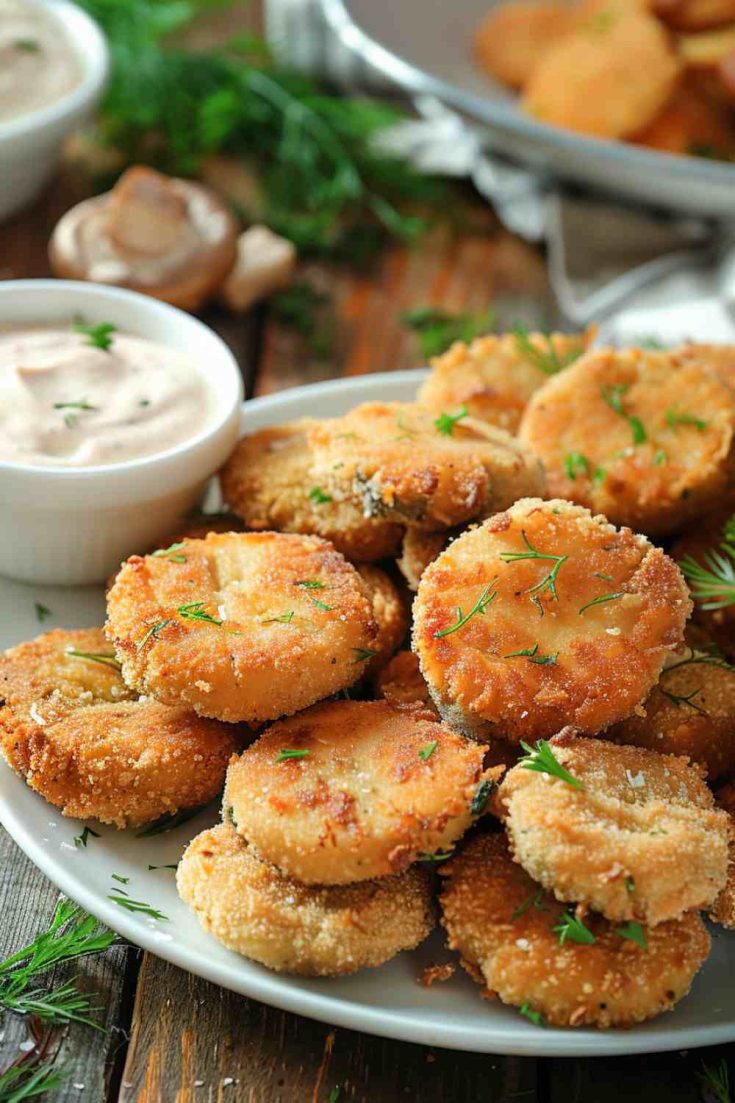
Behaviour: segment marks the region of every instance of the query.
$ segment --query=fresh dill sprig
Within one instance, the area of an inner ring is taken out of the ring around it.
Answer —
[[[544,895],[544,889],[540,887],[528,896],[513,912],[510,920],[515,921],[527,912],[532,907],[536,910],[542,912],[547,912],[550,910],[542,903]]]
[[[80,848],[86,848],[89,837],[100,838],[100,834],[96,832],[86,825],[80,835],[74,837],[73,839],[75,847]]]
[[[302,759],[308,756],[311,752],[307,749],[281,749],[278,753],[275,760],[278,763],[285,761],[297,759]]]
[[[625,592],[621,591],[617,591],[601,595],[591,600],[578,609],[578,615],[582,615],[589,608],[620,599],[625,596]]]
[[[108,352],[113,343],[112,334],[116,332],[117,328],[114,324],[102,322],[96,325],[86,325],[82,319],[78,317],[75,320],[73,328],[75,332],[86,336],[88,339],[86,343],[91,346]],[[90,409],[93,407],[83,406],[81,408]]]
[[[518,353],[547,375],[553,375],[574,363],[582,354],[585,349],[581,346],[577,349],[572,349],[561,357],[554,346],[553,338],[547,334],[538,334],[542,342],[541,348],[532,341],[526,328],[521,326],[515,326],[513,330]]]
[[[442,412],[434,421],[434,426],[440,434],[447,436],[453,436],[454,427],[457,423],[468,416],[468,410],[466,405],[462,404],[455,413]]]
[[[66,649],[65,654],[73,658],[85,660],[107,666],[119,672],[121,669],[121,664],[116,658],[113,652],[102,652],[98,653],[86,652],[71,647]]]
[[[602,388],[601,395],[606,404],[616,413],[627,421],[631,430],[634,446],[643,443],[647,440],[647,434],[642,422],[637,416],[629,414],[623,407],[623,398],[630,386],[626,384],[617,384]]]
[[[729,1069],[727,1061],[723,1057],[718,1062],[709,1064],[703,1060],[701,1070],[696,1074],[701,1086],[704,1103],[731,1103],[731,1096],[729,1080]]]
[[[159,637],[159,632],[164,628],[174,623],[171,618],[167,618],[152,625],[148,628],[137,645],[137,650],[141,651],[150,640],[157,640]]]
[[[666,667],[662,673],[662,677],[666,676],[676,670],[686,666],[701,665],[710,665],[734,674],[735,668],[717,649],[704,651],[689,647],[689,655],[685,658]]]
[[[521,746],[526,753],[523,757],[519,759],[518,765],[526,769],[554,776],[576,789],[584,790],[584,784],[568,772],[556,758],[550,745],[546,740],[541,739],[536,742],[535,748],[521,740]]]
[[[169,917],[148,903],[131,898],[126,892],[113,886],[111,893],[107,894],[107,898],[121,907],[126,910],[136,914],[144,914],[156,920],[169,921]]]
[[[701,687],[697,687],[689,693],[680,695],[667,690],[663,685],[659,684],[659,688],[662,694],[676,706],[686,705],[696,712],[701,715],[706,715],[706,710],[696,704],[694,700],[701,692]]]
[[[427,762],[432,756],[439,744],[436,739],[418,750],[418,756],[423,762]]]
[[[402,322],[417,333],[422,354],[427,359],[440,355],[458,341],[469,343],[478,337],[490,332],[494,324],[494,312],[490,309],[475,314],[469,313],[460,313],[452,314],[434,306],[420,306],[404,313],[401,317]]]
[[[557,924],[552,927],[552,931],[557,934],[560,947],[564,945],[567,940],[579,944],[591,945],[596,942],[595,936],[585,925],[582,919],[572,911],[568,911],[561,918]]]
[[[157,819],[135,834],[137,838],[144,838],[153,837],[166,832],[170,831],[187,822],[199,814],[204,806],[200,805],[195,807],[183,809],[175,813],[162,816]]]
[[[705,430],[709,424],[707,421],[685,412],[679,412],[673,409],[669,409],[666,413],[666,422],[669,427],[674,428],[680,425],[692,426],[701,432]]]
[[[158,549],[151,553],[153,558],[165,558],[177,563],[186,563],[186,557],[181,553],[181,549],[185,547],[185,542],[176,542],[164,549]]]
[[[454,624],[446,628],[433,633],[434,638],[442,638],[457,631],[466,625],[471,618],[476,615],[484,615],[485,610],[498,594],[493,588],[497,579],[487,584],[471,609],[465,615],[459,606],[455,609],[456,619]]]
[[[204,601],[198,601],[177,607],[176,612],[182,619],[205,623],[220,627],[225,623],[206,611]]]
[[[290,624],[293,619],[295,614],[295,610],[289,610],[287,613],[281,614],[270,618],[264,619],[260,623],[264,624],[278,623],[283,624]]]
[[[452,849],[440,849],[434,852],[421,852],[418,856],[418,861],[429,863],[440,863],[445,861],[452,857],[454,853]]]
[[[47,992],[38,985],[39,978],[54,967],[82,957],[104,952],[115,942],[117,935],[102,926],[70,901],[62,900],[57,906],[48,929],[27,945],[0,962],[0,1006],[21,1014],[33,1015],[51,1023],[59,1024],[74,1021],[96,1026],[88,1017],[93,1009],[88,995],[81,993],[71,981]]]
[[[700,603],[703,610],[716,610],[735,603],[735,513],[725,523],[722,532],[722,539],[717,547],[711,548],[703,554],[701,564],[690,555],[684,557],[679,563],[682,572],[691,586],[692,596]]]
[[[545,590],[548,590],[554,600],[558,600],[558,595],[556,587],[557,576],[561,567],[568,559],[568,555],[557,555],[550,553],[543,553],[533,546],[524,530],[522,530],[522,539],[528,551],[522,552],[506,552],[500,553],[500,559],[505,563],[511,563],[536,559],[543,561],[551,561],[554,565],[550,571],[535,585],[526,590],[526,593],[538,595]]]

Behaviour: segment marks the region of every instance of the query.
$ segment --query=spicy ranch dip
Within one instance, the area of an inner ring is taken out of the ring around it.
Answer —
[[[81,61],[61,22],[46,7],[23,0],[0,0],[0,124],[9,122],[45,107],[60,99],[82,82],[83,72]]]
[[[196,360],[158,343],[119,333],[114,326],[104,322],[94,325],[44,326],[0,329],[0,462],[79,468],[120,463],[160,453],[194,438],[212,422],[216,409],[215,397]]]

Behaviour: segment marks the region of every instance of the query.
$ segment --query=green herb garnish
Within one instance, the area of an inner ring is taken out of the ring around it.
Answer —
[[[622,926],[617,928],[617,934],[622,938],[633,941],[643,949],[647,949],[647,943],[644,930],[640,923],[634,921],[630,921]]]
[[[589,601],[578,610],[578,615],[582,615],[586,610],[592,607],[610,602],[621,598],[625,596],[625,592],[619,591],[601,595]]]
[[[531,648],[523,649],[512,653],[508,653],[502,657],[506,659],[514,657],[533,657],[537,654],[539,647],[538,641]]]
[[[113,652],[101,653],[90,653],[81,651],[74,648],[67,648],[65,654],[71,657],[94,662],[107,666],[119,672],[121,669],[121,664],[116,658]]]
[[[725,523],[723,527],[722,539],[718,546],[705,552],[700,563],[691,556],[684,557],[679,563],[682,572],[691,585],[692,596],[700,603],[703,610],[714,610],[728,606],[735,602],[735,513]]]
[[[356,656],[354,662],[367,662],[379,653],[368,648],[352,648],[355,652]]]
[[[482,814],[486,808],[495,783],[489,779],[485,779],[480,781],[474,794],[470,806],[470,812],[472,816],[476,817]]]
[[[698,687],[687,694],[679,695],[672,692],[666,689],[659,682],[659,688],[662,694],[669,700],[678,707],[686,705],[696,712],[701,715],[706,715],[706,710],[695,703],[694,698],[701,693],[701,687]]]
[[[21,1103],[25,1100],[39,1097],[60,1087],[69,1080],[72,1072],[71,1068],[64,1066],[56,1068],[52,1060],[46,1060],[37,1050],[21,1060],[13,1063],[0,1074],[0,1102],[5,1103]]]
[[[705,430],[708,426],[708,422],[687,413],[678,412],[670,408],[666,413],[666,421],[669,427],[674,428],[679,425],[683,425],[695,427],[700,432]]]
[[[76,318],[74,325],[74,331],[84,335],[88,338],[87,345],[98,348],[104,351],[109,351],[113,343],[111,335],[116,332],[117,328],[114,324],[108,323],[100,323],[96,325],[86,325],[81,318]]]
[[[539,1027],[546,1027],[546,1021],[541,1013],[532,1009],[528,1003],[523,1003],[519,1009],[519,1013],[535,1025]]]
[[[430,863],[440,863],[447,860],[453,856],[453,850],[449,849],[446,850],[440,849],[433,853],[423,852],[419,853],[418,858],[419,861]]]
[[[579,944],[592,945],[596,940],[594,934],[586,927],[582,919],[578,917],[575,913],[570,911],[564,914],[559,923],[552,927],[552,931],[558,935],[559,945],[564,945],[567,940]]]
[[[184,809],[172,814],[167,814],[157,819],[140,831],[135,833],[137,838],[147,838],[156,836],[167,832],[176,828],[194,818],[202,811],[203,806],[198,806]]]
[[[566,455],[564,459],[564,467],[566,475],[570,480],[575,481],[577,473],[584,474],[589,474],[590,467],[589,462],[585,456],[578,452],[573,452]]]
[[[40,43],[37,40],[29,38],[20,38],[13,41],[12,45],[14,49],[28,53],[37,53],[41,51]]]
[[[632,895],[635,890],[634,878],[630,875],[626,875],[624,879],[625,888],[628,895]]]
[[[185,542],[176,542],[164,549],[158,549],[152,553],[152,557],[161,558],[166,558],[173,562],[182,563],[186,563],[186,557],[180,553],[185,546]]]
[[[557,578],[560,568],[568,559],[568,555],[556,555],[549,553],[543,553],[533,546],[527,536],[526,532],[522,531],[523,542],[528,550],[524,552],[506,552],[500,553],[500,559],[505,563],[511,563],[535,559],[554,562],[554,566],[537,584],[529,588],[526,593],[537,595],[547,589],[551,595],[553,600],[558,600],[556,585]]]
[[[444,629],[433,633],[434,638],[442,638],[457,631],[466,625],[471,618],[476,615],[484,615],[485,610],[498,594],[492,589],[497,580],[495,579],[485,587],[475,603],[466,615],[463,613],[461,607],[456,607],[456,620],[454,624]]]
[[[273,617],[261,621],[262,624],[278,623],[285,624],[290,624],[295,614],[295,610],[290,610],[289,612]]]
[[[172,619],[167,618],[149,627],[137,645],[137,651],[142,650],[149,640],[153,639],[157,640],[159,637],[159,632],[165,627],[174,623]]]
[[[535,748],[522,741],[521,745],[526,753],[519,761],[518,765],[525,769],[543,773],[556,777],[578,790],[584,790],[583,783],[571,775],[556,758],[550,744],[545,740],[541,739],[536,742]]]
[[[616,413],[627,420],[631,430],[634,446],[643,443],[648,439],[644,426],[638,417],[628,414],[623,406],[623,397],[630,387],[625,383],[602,388],[601,393],[603,400]]]
[[[176,863],[172,864],[158,865],[148,865],[148,871],[155,871],[164,869],[167,870],[175,870],[178,868]]]
[[[316,504],[326,504],[332,502],[333,498],[328,494],[324,493],[320,487],[316,486],[309,490],[308,499]]]
[[[401,320],[418,334],[422,355],[428,359],[440,355],[458,341],[469,343],[478,337],[489,332],[494,325],[494,312],[490,309],[476,314],[468,313],[451,314],[433,306],[425,306],[412,309],[401,316]]]
[[[112,893],[107,895],[107,899],[111,900],[126,910],[135,913],[142,913],[156,920],[169,921],[169,917],[156,908],[145,902],[133,899],[123,892],[123,890],[113,889]]]
[[[528,911],[532,907],[536,910],[542,912],[548,912],[549,910],[542,902],[544,896],[544,892],[543,888],[539,888],[526,898],[512,913],[511,920],[515,921]]]
[[[709,1064],[703,1061],[701,1069],[697,1074],[704,1093],[706,1091],[705,1103],[732,1103],[729,1082],[729,1068],[726,1059],[722,1058],[717,1063]]]
[[[36,616],[39,623],[43,623],[51,614],[51,610],[45,605],[39,602],[35,602],[34,605]]]
[[[220,627],[223,625],[224,621],[213,616],[205,611],[205,601],[199,601],[180,606],[175,610],[182,619],[205,623]]]
[[[317,580],[302,580],[296,582],[296,585],[308,590],[320,590],[325,588],[325,583]]]
[[[439,744],[437,740],[435,740],[418,750],[418,756],[422,761],[427,762],[432,756]]]
[[[455,414],[445,412],[441,413],[434,421],[434,426],[441,435],[452,436],[455,425],[460,421],[468,416],[468,408],[463,403],[459,408]]]
[[[278,752],[275,761],[278,763],[289,760],[296,759],[301,759],[307,757],[311,752],[307,749],[283,749]]]
[[[562,357],[557,352],[551,336],[547,334],[540,334],[544,347],[539,348],[531,339],[526,328],[519,326],[515,326],[513,330],[518,352],[543,372],[548,375],[554,375],[576,361],[583,354],[584,348],[572,349]]]
[[[89,837],[100,838],[99,834],[86,825],[80,835],[73,837],[74,844],[76,848],[83,847],[86,849]]]

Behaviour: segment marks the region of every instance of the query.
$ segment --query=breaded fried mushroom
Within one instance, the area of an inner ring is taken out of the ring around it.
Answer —
[[[432,533],[413,528],[407,528],[403,537],[401,555],[397,562],[398,567],[412,591],[416,591],[423,573],[427,566],[436,559],[444,549],[454,533],[444,532]]]
[[[108,636],[112,641],[127,684],[168,704],[186,704],[200,714],[225,720],[255,723],[293,713],[354,683],[364,672],[364,651],[373,651],[378,631],[368,590],[355,569],[327,542],[316,537],[272,533],[210,534],[203,540],[186,540],[170,554],[131,557],[122,567],[108,595]]]
[[[520,1008],[531,1020],[556,1026],[630,1026],[669,1010],[688,992],[694,977],[708,955],[711,942],[700,916],[691,913],[652,929],[633,924],[617,926],[593,913],[574,914],[541,889],[511,858],[503,835],[478,835],[438,871],[448,879],[440,899],[443,924],[448,931],[450,947],[458,951],[467,970],[505,1003]],[[578,939],[568,936],[571,923]]]
[[[369,593],[374,618],[378,626],[378,633],[372,648],[373,654],[365,654],[363,673],[369,677],[374,676],[388,661],[406,637],[409,626],[409,617],[407,608],[400,591],[385,571],[370,564],[361,564],[356,568]]]
[[[318,422],[309,432],[314,475],[321,490],[338,500],[348,500],[361,506],[366,515],[382,517],[429,531],[450,527],[483,517],[505,508],[523,494],[543,493],[543,476],[539,462],[508,433],[455,412],[437,416],[416,404],[372,402],[357,407],[342,417]]]
[[[709,913],[709,918],[714,922],[728,929],[735,929],[735,784],[730,782],[716,791],[717,804],[729,815],[730,832],[729,857],[727,879],[725,885],[715,901]]]
[[[311,470],[312,457],[307,438],[310,427],[316,424],[311,418],[263,429],[241,439],[220,474],[223,495],[228,504],[244,521],[247,528],[258,531],[269,530],[318,535],[331,541],[337,549],[350,560],[370,562],[392,557],[397,554],[403,530],[401,524],[374,517],[366,517],[360,505],[347,500],[337,499],[320,488]]]
[[[572,31],[579,17],[572,5],[556,0],[516,0],[493,7],[475,31],[474,52],[478,62],[489,74],[514,90],[524,86],[551,44]]]
[[[286,874],[308,884],[343,884],[398,873],[420,858],[448,850],[473,821],[480,783],[489,782],[497,775],[483,776],[483,749],[428,718],[421,710],[393,708],[387,701],[342,701],[324,703],[289,719],[273,725],[229,767],[224,800],[237,831],[258,849],[259,854]]]
[[[646,12],[638,10],[607,9],[592,16],[575,31],[552,44],[538,63],[524,89],[523,106],[538,121],[605,138],[625,138],[643,129],[655,118],[674,90],[680,68],[673,45],[661,24]]]
[[[658,683],[640,707],[629,717],[605,731],[603,736],[619,744],[628,744],[668,754],[685,755],[705,768],[708,778],[715,779],[735,769],[735,668],[709,650],[687,648],[666,666]]]
[[[652,926],[712,904],[726,882],[729,830],[727,814],[715,808],[713,796],[699,773],[685,758],[563,734],[538,748],[507,773],[495,799],[496,808],[504,816],[513,855],[529,874],[562,901],[581,903],[616,921],[639,921]]]
[[[419,656],[422,671],[440,713],[451,726],[477,738],[520,740],[550,736],[569,723],[592,734],[629,715],[657,682],[667,654],[679,647],[691,605],[684,580],[674,562],[644,539],[568,502],[526,499],[456,539],[423,574],[414,606],[413,648]]]
[[[434,924],[429,875],[417,866],[391,877],[342,886],[306,886],[283,875],[261,859],[250,845],[226,823],[197,835],[185,851],[177,870],[177,888],[182,899],[191,907],[205,930],[230,949],[279,972],[308,976],[339,976],[383,964],[402,950],[414,948],[428,935]]]
[[[585,351],[594,336],[593,329],[579,335],[555,333],[549,334],[519,332],[479,337],[469,344],[457,342],[445,353],[431,361],[432,372],[418,391],[417,402],[438,413],[453,412],[464,406],[471,417],[494,425],[516,434],[525,407],[532,394],[545,384],[549,378],[573,362]],[[506,5],[494,10],[499,13],[517,5]]]
[[[120,828],[140,825],[181,809],[198,806],[215,798],[221,790],[229,758],[241,744],[236,728],[200,718],[187,708],[165,706],[149,699],[141,699],[123,683],[114,655],[101,629],[53,630],[0,655],[0,750],[11,768],[62,814],[82,819],[93,818]]]
[[[602,349],[589,352],[533,396],[521,422],[520,439],[541,458],[545,466],[549,493],[575,501],[605,515],[615,524],[624,524],[650,535],[670,533],[719,502],[731,478],[735,407],[734,395],[704,363],[669,352],[634,349]]]

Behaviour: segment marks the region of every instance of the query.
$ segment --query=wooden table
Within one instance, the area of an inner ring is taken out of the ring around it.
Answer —
[[[133,947],[117,947],[81,965],[82,983],[95,991],[107,1034],[76,1026],[62,1037],[58,1059],[72,1068],[68,1083],[53,1094],[54,1101],[149,1103],[241,1103],[325,1103],[330,1100],[382,1103],[447,1103],[455,1101],[494,1103],[617,1103],[622,1100],[706,1100],[697,1077],[703,1060],[713,1064],[731,1049],[612,1060],[538,1060],[457,1053],[375,1038],[303,1019],[220,989]],[[281,325],[267,306],[239,320],[211,310],[205,317],[228,341],[239,358],[249,397],[320,379],[416,366],[419,356],[416,340],[399,319],[402,312],[417,305],[437,304],[448,310],[480,310],[492,304],[500,327],[519,322],[547,327],[556,321],[541,255],[499,227],[486,207],[467,195],[469,219],[463,232],[438,229],[413,248],[392,247],[366,273],[308,262],[299,274],[329,295],[333,342],[328,357],[316,352],[304,338]],[[59,894],[0,830],[0,957],[16,949],[46,927]],[[78,193],[78,184],[68,178],[60,180],[34,209],[0,230],[0,277],[48,276],[44,245],[54,221]],[[27,1037],[27,1023],[9,1015],[0,1024],[0,1070],[16,1058]]]

